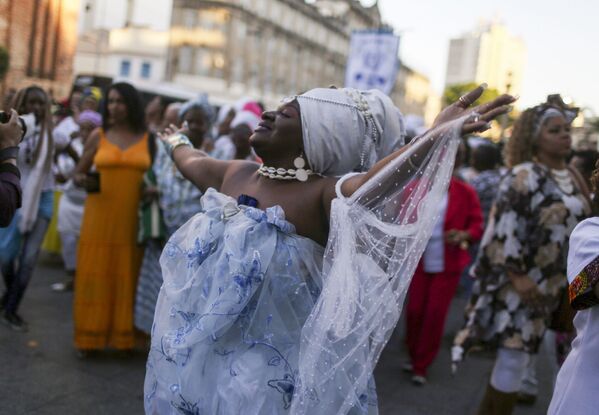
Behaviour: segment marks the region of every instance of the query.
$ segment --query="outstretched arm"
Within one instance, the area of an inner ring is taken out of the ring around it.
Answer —
[[[180,130],[177,132],[172,128],[167,128],[165,132],[159,136],[169,150],[176,165],[185,178],[189,180],[203,192],[211,187],[220,189],[227,170],[232,165],[232,161],[226,161],[218,160],[208,156],[205,152],[193,148],[186,138],[186,130]]]
[[[462,130],[463,135],[484,131],[488,129],[488,123],[500,115],[507,113],[510,109],[509,105],[517,99],[509,95],[503,95],[488,103],[471,108],[471,104],[481,96],[486,87],[480,86],[463,96],[456,102],[449,106],[439,114],[434,123],[432,128],[428,133],[427,143],[423,143],[416,138],[410,145],[405,146],[378,162],[366,173],[352,177],[344,182],[341,188],[343,194],[347,197],[351,196],[354,192],[375,175],[388,164],[394,160],[418,141],[421,150],[410,158],[411,164],[418,166],[426,156],[427,152],[433,145],[440,134],[435,134],[435,129],[439,130],[442,125],[469,114],[474,114],[473,119],[464,123]],[[405,166],[398,174],[408,174],[409,167]]]

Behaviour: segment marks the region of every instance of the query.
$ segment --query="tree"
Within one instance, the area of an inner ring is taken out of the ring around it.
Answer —
[[[9,54],[7,49],[1,46],[0,47],[0,80],[4,79],[9,67],[10,59]]]
[[[472,83],[455,84],[447,87],[446,88],[443,95],[443,105],[446,106],[452,103],[457,101],[461,96],[470,91],[478,86],[478,84],[472,82]],[[487,88],[483,93],[481,97],[475,103],[479,104],[485,103],[491,101],[496,98],[500,95],[498,90],[493,88]]]

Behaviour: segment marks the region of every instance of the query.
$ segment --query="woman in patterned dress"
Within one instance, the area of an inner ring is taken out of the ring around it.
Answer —
[[[501,183],[473,271],[477,279],[467,311],[467,324],[456,336],[453,353],[454,360],[460,360],[463,352],[477,343],[499,349],[487,391],[479,409],[479,414],[511,414],[522,383],[522,378],[532,356],[537,353],[545,331],[567,285],[566,274],[567,238],[577,224],[589,214],[590,208],[582,182],[575,172],[567,169],[566,159],[571,150],[570,124],[576,114],[558,98],[526,110],[517,122],[506,149],[507,162],[511,169]]]

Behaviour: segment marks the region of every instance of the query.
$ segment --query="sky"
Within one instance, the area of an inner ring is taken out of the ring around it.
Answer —
[[[400,58],[408,65],[429,77],[435,90],[441,93],[444,86],[449,40],[475,28],[481,19],[499,18],[512,34],[523,39],[527,49],[527,57],[522,91],[513,91],[520,94],[519,107],[527,107],[544,101],[548,94],[559,93],[570,98],[579,106],[589,108],[599,116],[599,0],[503,0],[499,1],[485,0],[379,0],[379,5],[384,20],[393,26],[400,37]]]
[[[522,38],[527,48],[527,57],[522,91],[512,91],[520,96],[518,107],[527,107],[544,101],[548,94],[557,93],[570,98],[579,106],[587,108],[599,115],[599,0],[413,0],[378,0],[384,21],[392,25],[400,36],[400,57],[406,64],[429,77],[436,92],[441,94],[444,86],[449,40],[475,28],[480,20],[498,18],[512,34]],[[138,0],[135,13],[135,23],[147,24],[159,30],[167,29],[170,18],[170,0]],[[98,0],[98,18],[106,26],[118,27],[123,24],[125,11],[125,0]],[[375,0],[363,0],[364,3],[371,3]]]

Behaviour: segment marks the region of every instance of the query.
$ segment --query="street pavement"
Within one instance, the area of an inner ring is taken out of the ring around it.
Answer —
[[[81,360],[77,356],[72,345],[72,294],[51,292],[50,285],[64,278],[59,260],[43,254],[21,308],[21,314],[30,326],[29,333],[17,333],[0,324],[0,414],[80,415],[116,415],[143,414],[143,383],[145,367],[145,353],[140,352],[129,355],[110,353]],[[452,377],[449,370],[450,364],[449,347],[452,335],[460,326],[464,300],[457,298],[452,305],[442,351],[429,371],[428,383],[422,387],[412,386],[408,375],[400,370],[407,356],[402,341],[403,328],[401,323],[382,356],[375,373],[381,415],[425,415],[474,414],[486,386],[492,366],[491,358],[472,357],[462,364],[457,375]],[[538,415],[546,413],[551,396],[551,375],[549,371],[548,356],[541,354],[539,361],[540,395],[535,406],[517,408],[514,415]]]

